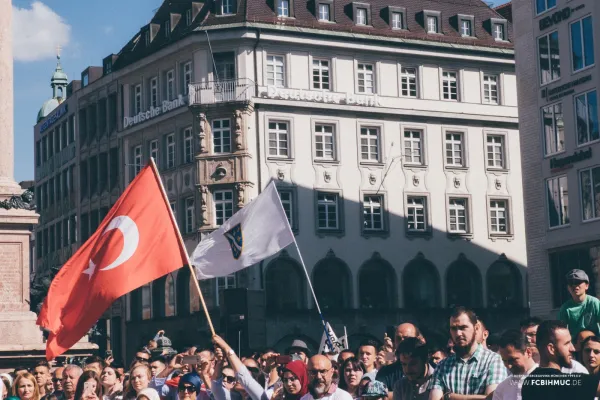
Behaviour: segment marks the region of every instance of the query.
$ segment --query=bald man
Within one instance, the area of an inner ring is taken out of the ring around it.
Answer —
[[[309,382],[309,392],[303,396],[301,400],[352,400],[352,396],[347,392],[332,384],[333,372],[332,364],[328,357],[323,355],[316,355],[311,357],[307,366]]]
[[[53,393],[60,397],[63,393],[62,381],[63,377],[64,367],[59,367],[52,372],[52,382],[54,386],[54,391]]]
[[[396,382],[402,379],[403,373],[401,362],[399,360],[389,365],[382,367],[378,372],[375,379],[384,383],[389,388],[393,388]],[[397,351],[399,345],[407,338],[416,337],[423,343],[426,342],[417,326],[411,323],[403,323],[398,325],[394,336],[394,341],[395,351]],[[390,390],[388,394],[388,399],[392,399],[394,393]]]

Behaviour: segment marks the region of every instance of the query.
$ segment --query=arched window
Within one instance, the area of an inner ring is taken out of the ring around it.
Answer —
[[[280,256],[269,263],[266,270],[265,283],[267,307],[270,311],[298,310],[306,307],[305,298],[305,285],[306,279],[301,269],[297,262],[288,256]]]
[[[349,308],[351,304],[350,274],[347,265],[330,251],[327,257],[318,262],[313,271],[313,284],[316,296],[322,309],[340,309]]]
[[[380,309],[393,308],[395,305],[396,274],[392,267],[387,261],[380,259],[379,255],[374,255],[374,257],[362,265],[359,271],[358,279],[359,293],[359,303],[361,308]]]
[[[411,260],[405,268],[403,274],[404,307],[409,309],[422,308],[433,308],[441,306],[440,291],[440,279],[438,271],[434,264],[425,258],[420,252],[413,260]]]
[[[176,286],[176,309],[177,315],[186,315],[190,313],[190,287],[191,275],[190,271],[188,267],[185,266],[178,270]]]
[[[153,317],[164,317],[164,304],[163,300],[165,295],[164,288],[165,288],[164,283],[166,277],[162,277],[152,282],[152,313]]]
[[[522,286],[521,274],[515,265],[506,259],[494,262],[487,271],[487,286],[488,302],[487,306],[491,308],[519,308],[523,307],[522,300],[522,294],[521,290]]]
[[[175,282],[172,272],[166,276],[164,283],[165,297],[165,317],[175,316],[176,305],[175,298]]]
[[[141,315],[143,320],[147,320],[152,318],[152,284],[151,282],[141,287],[141,311],[142,311]]]
[[[458,259],[450,265],[446,273],[447,303],[447,307],[462,306],[472,308],[482,307],[482,280],[480,272],[476,265],[469,261],[465,256],[461,254]]]

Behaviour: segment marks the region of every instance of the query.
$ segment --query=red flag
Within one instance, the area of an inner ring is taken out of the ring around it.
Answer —
[[[66,351],[81,339],[115,300],[129,292],[179,268],[187,263],[186,251],[178,237],[177,227],[170,214],[169,206],[163,194],[158,176],[151,164],[144,168],[127,188],[109,212],[96,231],[62,267],[52,282],[36,323],[50,331],[46,349],[46,356],[49,361]]]

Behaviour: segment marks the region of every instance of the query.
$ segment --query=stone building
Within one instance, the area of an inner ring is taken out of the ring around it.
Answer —
[[[600,5],[597,1],[573,0],[541,0],[534,2],[527,0],[513,0],[515,35],[515,47],[518,59],[517,70],[519,94],[519,105],[525,203],[528,263],[531,278],[529,287],[531,312],[536,315],[555,318],[562,303],[570,297],[567,290],[565,276],[570,269],[579,268],[586,270],[591,279],[590,292],[598,294],[597,280],[600,263],[600,252],[598,231],[600,214],[596,178],[600,181],[600,160],[597,92],[600,78],[594,55],[600,54],[599,41],[596,34],[600,29],[598,12]]]
[[[482,2],[461,7],[453,2],[396,0],[391,4],[327,0],[305,3],[293,1],[224,0],[212,4],[189,1],[165,1],[153,18],[119,52],[104,59],[102,68],[91,67],[82,73],[81,88],[65,99],[75,120],[74,245],[78,245],[92,233],[118,195],[151,156],[156,159],[188,251],[275,180],[325,316],[336,329],[346,326],[352,343],[366,337],[380,339],[390,326],[409,318],[438,329],[448,306],[460,304],[478,308],[492,329],[527,314],[526,263],[517,104],[512,25]],[[315,346],[321,335],[320,322],[296,251],[291,248],[267,261],[231,276],[200,283],[219,330],[223,289],[238,287],[261,290],[267,313],[256,312],[252,328],[265,334],[261,344],[282,347],[299,335]],[[106,328],[115,350],[129,354],[159,329],[166,329],[175,343],[190,344],[207,337],[205,319],[185,268],[126,295],[107,316]],[[40,265],[65,247],[63,242],[38,252]],[[38,243],[57,224],[47,219],[39,227]],[[36,127],[36,145],[43,150],[45,118]]]

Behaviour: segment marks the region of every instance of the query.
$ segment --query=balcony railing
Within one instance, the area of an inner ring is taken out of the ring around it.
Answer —
[[[189,105],[194,106],[233,102],[249,102],[255,95],[255,85],[253,81],[246,78],[239,79],[212,81],[200,83],[194,83],[189,85]]]

